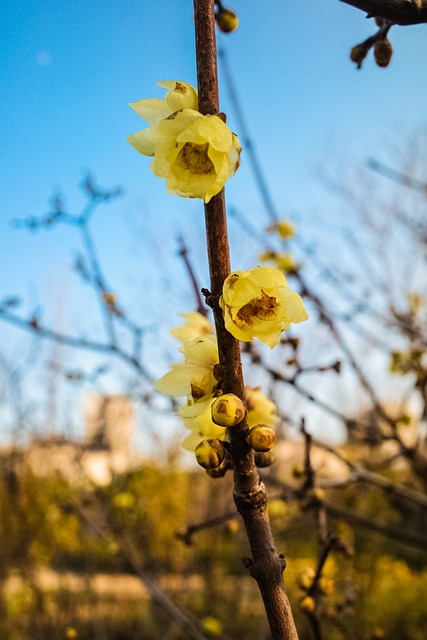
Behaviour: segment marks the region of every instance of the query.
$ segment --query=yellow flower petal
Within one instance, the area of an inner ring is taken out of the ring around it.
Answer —
[[[149,125],[154,126],[160,123],[164,119],[169,117],[173,112],[173,111],[164,100],[156,98],[150,98],[152,99],[141,100],[134,103],[129,103],[129,106],[145,120]]]
[[[259,387],[255,388],[251,387],[246,387],[246,400],[248,412],[247,415],[247,419],[249,428],[261,424],[271,427],[273,427],[278,423],[279,419],[275,403],[268,399]]]
[[[185,324],[174,328],[170,330],[172,336],[181,341],[188,339],[192,339],[213,334],[213,327],[207,318],[198,312],[189,312],[180,314],[185,320]]]
[[[280,290],[279,300],[283,311],[283,318],[286,322],[299,323],[308,319],[308,315],[306,311],[301,298],[297,293],[286,288]]]
[[[154,156],[156,146],[158,142],[158,137],[155,130],[150,128],[137,132],[128,136],[127,140],[137,151],[143,155],[150,156]]]

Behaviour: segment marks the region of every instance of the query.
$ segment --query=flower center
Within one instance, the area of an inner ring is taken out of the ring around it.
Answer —
[[[208,143],[201,145],[190,143],[186,143],[179,153],[176,162],[180,167],[189,171],[193,174],[199,175],[208,174],[214,171],[214,166],[208,156]]]
[[[239,309],[236,318],[236,323],[241,328],[244,326],[252,326],[254,318],[261,320],[270,320],[275,317],[276,313],[277,301],[275,297],[270,297],[262,291],[261,297],[257,299],[254,299]]]

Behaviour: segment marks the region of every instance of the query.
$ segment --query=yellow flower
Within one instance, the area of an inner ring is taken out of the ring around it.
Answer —
[[[255,337],[272,348],[279,343],[281,332],[289,329],[291,323],[298,323],[306,320],[308,316],[301,299],[298,294],[288,289],[286,278],[280,271],[271,267],[262,266],[245,271],[236,271],[226,278],[223,288],[223,294],[220,299],[220,305],[223,311],[226,329],[237,339],[245,341],[250,341]]]
[[[184,353],[184,363],[174,365],[171,371],[167,373],[155,382],[154,386],[156,390],[166,395],[177,396],[190,396],[195,402],[207,395],[211,395],[216,388],[217,382],[214,369],[219,360],[216,337],[212,335],[184,341],[183,345],[180,351]]]
[[[276,425],[279,419],[277,415],[277,408],[274,402],[273,402],[266,397],[259,387],[245,387],[246,392],[247,418],[249,428],[257,425],[258,424],[263,424],[272,427]]]
[[[294,224],[290,221],[285,220],[281,220],[274,223],[267,228],[268,232],[276,233],[283,239],[287,239],[295,236],[295,229]]]
[[[300,265],[299,263],[295,261],[291,253],[285,252],[266,251],[259,256],[260,262],[273,262],[276,268],[283,272],[288,273],[296,272]]]
[[[129,105],[152,126],[128,137],[128,142],[142,154],[155,157],[150,167],[156,175],[166,179],[166,184],[169,194],[176,194],[183,197],[200,198],[207,202],[215,195],[220,192],[228,178],[233,176],[239,165],[241,148],[238,138],[230,130],[219,115],[202,115],[197,110],[197,93],[191,86],[180,82],[164,82],[159,84],[169,89],[165,100],[156,99],[144,100]]]
[[[211,406],[214,399],[212,395],[209,398],[203,399],[191,404],[181,406],[176,414],[183,420],[185,428],[189,429],[191,433],[186,437],[182,443],[183,448],[194,451],[195,447],[204,439],[224,439],[226,435],[226,428],[217,425],[212,421],[211,410]]]
[[[198,312],[189,312],[180,314],[184,318],[185,322],[184,325],[175,327],[169,331],[170,333],[181,342],[187,339],[193,339],[199,337],[213,334],[213,328],[208,319]]]

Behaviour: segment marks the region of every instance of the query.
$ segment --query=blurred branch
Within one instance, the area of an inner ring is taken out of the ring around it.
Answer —
[[[425,554],[426,550],[427,536],[416,533],[409,532],[401,527],[397,527],[380,524],[369,518],[361,515],[354,511],[340,507],[333,503],[326,500],[322,503],[328,515],[341,519],[350,524],[361,527],[382,535],[384,537],[394,541],[420,550]],[[270,473],[263,475],[264,480],[269,484],[282,489],[284,493],[279,498],[284,500],[295,499],[300,500],[304,495],[300,488],[296,488],[280,480]]]
[[[39,337],[60,343],[70,347],[87,350],[114,356],[120,359],[137,370],[147,382],[152,382],[153,378],[145,368],[140,360],[114,345],[75,337],[57,332],[48,328],[42,326],[39,321],[35,322],[33,318],[28,319],[22,318],[5,310],[0,307],[0,318],[8,323],[30,332]]]
[[[421,192],[423,195],[427,196],[427,182],[416,179],[408,175],[394,169],[383,163],[372,158],[371,158],[366,163],[367,167],[377,173],[413,190]]]
[[[198,283],[195,274],[193,267],[190,260],[188,256],[188,249],[182,237],[179,237],[178,241],[179,243],[179,254],[182,258],[187,271],[191,281],[196,302],[196,309],[199,313],[205,317],[207,317],[208,313],[208,309],[202,298],[201,293],[201,288]]]

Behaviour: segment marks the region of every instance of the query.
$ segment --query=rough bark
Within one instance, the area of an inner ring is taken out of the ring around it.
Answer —
[[[252,554],[252,559],[246,559],[245,564],[257,582],[263,599],[273,640],[298,640],[290,605],[283,583],[284,560],[276,552],[267,511],[267,498],[265,488],[259,477],[254,461],[253,451],[246,442],[247,424],[245,419],[239,426],[230,430],[230,445],[234,466],[234,497],[237,509],[243,518]],[[234,393],[244,400],[245,395],[239,344],[226,330],[219,304],[224,279],[230,274],[230,264],[224,190],[205,205],[205,214],[210,280],[210,293],[206,299],[214,313],[224,391]],[[215,114],[220,112],[219,105],[214,12],[214,0],[194,0],[194,8],[198,86],[199,94],[199,111],[204,114]]]
[[[365,12],[372,17],[380,17],[399,25],[410,25],[427,23],[427,0],[339,0],[357,8]]]

